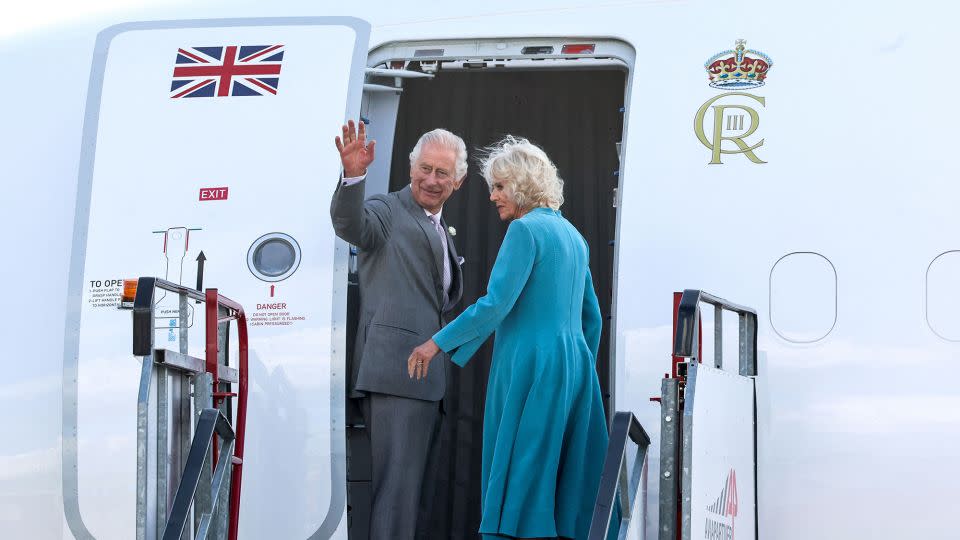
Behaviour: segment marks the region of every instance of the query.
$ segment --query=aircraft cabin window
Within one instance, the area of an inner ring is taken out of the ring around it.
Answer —
[[[834,266],[829,259],[819,253],[809,252],[794,252],[783,256],[772,267],[769,280],[769,313],[771,326],[780,337],[787,341],[795,343],[813,343],[824,339],[833,329],[837,320],[837,274]]]
[[[289,235],[282,233],[270,233],[259,238],[249,247],[247,259],[249,269],[256,277],[264,281],[273,282],[284,280],[295,272],[300,262],[300,249],[298,243]]]
[[[958,276],[960,276],[960,249],[942,253],[933,259],[927,268],[925,289],[926,293],[925,304],[926,320],[929,327],[938,337],[951,342],[960,342],[960,312],[958,308],[960,304],[960,287],[958,287]]]

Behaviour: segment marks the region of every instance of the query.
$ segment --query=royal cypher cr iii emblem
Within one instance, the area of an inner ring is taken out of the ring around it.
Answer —
[[[722,164],[721,157],[725,154],[742,154],[753,163],[761,164],[766,162],[757,157],[756,150],[764,145],[764,139],[754,142],[760,119],[756,106],[765,107],[765,98],[743,91],[763,86],[773,65],[771,58],[765,54],[745,47],[746,41],[739,38],[734,49],[721,52],[709,58],[703,65],[707,72],[710,87],[726,91],[709,99],[697,111],[694,122],[695,132],[700,142],[711,151],[710,164]]]

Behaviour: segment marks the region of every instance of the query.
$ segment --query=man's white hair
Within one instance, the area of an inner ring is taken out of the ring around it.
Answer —
[[[480,164],[484,178],[492,191],[494,181],[504,182],[508,194],[521,209],[530,209],[536,207],[548,207],[557,211],[564,202],[563,191],[563,180],[557,175],[557,168],[542,149],[524,138],[508,135],[492,146],[486,148]]]
[[[413,166],[419,158],[423,145],[434,145],[451,150],[455,153],[456,158],[455,167],[455,176],[458,181],[466,176],[468,167],[467,160],[467,151],[466,146],[462,138],[442,128],[437,128],[422,135],[409,155],[410,165]]]

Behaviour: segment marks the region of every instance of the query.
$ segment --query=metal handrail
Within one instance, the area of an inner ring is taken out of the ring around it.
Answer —
[[[226,397],[237,397],[236,432],[222,450],[227,459],[219,460],[220,449],[214,439],[209,446],[218,471],[231,464],[230,479],[225,481],[230,486],[228,536],[229,540],[237,540],[248,391],[248,336],[245,312],[240,304],[222,295],[214,288],[201,291],[162,279],[153,277],[140,277],[138,282],[133,309],[133,354],[144,358],[138,409],[138,463],[146,463],[147,416],[151,370],[158,357],[164,359],[168,354],[155,354],[154,344],[155,334],[154,314],[156,289],[172,292],[180,296],[181,313],[184,309],[188,298],[205,303],[206,343],[203,370],[195,384],[202,380],[204,388],[195,388],[195,401],[218,410]],[[238,385],[236,393],[220,391],[221,374],[226,374],[232,379],[233,371],[220,364],[219,324],[232,320],[237,321],[239,362],[235,373]],[[138,496],[138,531],[145,531],[146,519],[146,483],[145,472],[141,473],[138,466]],[[170,352],[170,358],[182,356],[180,365],[172,366],[185,372],[195,371],[188,364],[199,360],[185,355],[186,322],[181,314],[181,353]],[[161,507],[158,501],[158,516],[166,516],[165,504]],[[165,370],[166,363],[157,363],[158,370]],[[166,426],[166,417],[159,421]],[[158,477],[166,477],[166,473],[159,473]],[[162,386],[157,391],[166,393]],[[162,384],[164,377],[158,377]]]
[[[722,311],[729,311],[737,314],[739,321],[739,371],[742,376],[757,376],[757,312],[752,308],[738,305],[700,290],[687,289],[683,291],[678,310],[673,356],[700,360],[698,351],[700,320],[700,303],[712,304],[715,308],[714,327],[714,341],[715,367],[722,368]]]
[[[619,411],[615,413],[592,519],[588,540],[606,540],[610,525],[610,521],[618,502],[623,519],[630,519],[632,506],[630,488],[636,495],[643,464],[650,442],[649,436],[632,412]],[[627,472],[626,451],[628,439],[639,446],[634,464],[633,479],[628,483]]]
[[[170,515],[162,537],[163,540],[180,540],[189,517],[189,513],[198,489],[203,472],[208,466],[211,447],[214,443],[214,436],[218,434],[223,441],[225,454],[229,455],[235,440],[235,434],[229,422],[218,409],[208,408],[202,411],[198,421],[193,441],[186,462],[182,478],[174,499]],[[224,485],[224,480],[229,459],[225,459],[217,463],[210,489],[212,504],[210,510],[202,515],[195,540],[205,540],[219,499],[219,495]]]
[[[133,312],[133,344],[134,354],[143,358],[138,399],[137,428],[137,503],[136,538],[147,539],[148,509],[148,440],[151,387],[151,380],[156,374],[156,421],[163,429],[156,429],[156,491],[157,495],[156,514],[157,536],[161,532],[167,517],[167,501],[169,466],[167,453],[169,436],[174,433],[184,445],[189,438],[189,427],[168,432],[170,410],[167,402],[168,388],[167,369],[165,365],[157,363],[153,353],[155,296],[156,287],[179,295],[179,308],[180,352],[186,354],[188,319],[187,310],[188,298],[202,298],[199,292],[162,279],[148,277],[139,279]],[[180,379],[179,384],[175,381],[173,390],[176,395],[183,396],[189,395],[189,384],[184,377],[175,377]],[[181,399],[179,415],[184,418],[190,417],[189,404]],[[185,446],[174,451],[186,453],[189,449]]]
[[[146,356],[151,355],[154,347],[154,296],[157,288],[178,294],[199,301],[205,300],[203,293],[194,289],[177,284],[163,279],[152,277],[140,277],[138,282],[133,310],[133,355],[138,356]]]
[[[686,385],[686,372],[677,369],[689,358],[689,370],[693,371],[701,360],[701,322],[700,304],[705,303],[714,306],[714,368],[723,368],[723,310],[737,313],[739,328],[738,343],[739,375],[754,378],[757,374],[757,314],[754,309],[733,303],[700,290],[688,289],[674,295],[675,318],[673,354],[674,360],[673,377],[668,376],[662,380],[661,412],[658,539],[670,540],[689,535],[682,524],[685,508],[689,507],[689,464],[685,463],[684,449],[688,439],[687,424],[683,420]],[[754,511],[758,509],[757,498],[758,494],[755,490]],[[754,432],[754,455],[757,455],[756,436]],[[756,405],[754,401],[754,430],[756,427]],[[754,478],[757,474],[757,462],[754,460]]]
[[[229,530],[228,536],[229,540],[237,540],[239,516],[247,407],[248,385],[248,337],[245,313],[240,304],[218,293],[217,288],[206,289],[205,298],[207,303],[206,320],[207,337],[206,358],[207,370],[213,378],[214,398],[214,406],[219,406],[219,401],[228,396],[215,391],[219,386],[219,378],[217,364],[218,345],[216,337],[216,330],[220,321],[219,314],[220,306],[232,312],[229,316],[237,321],[238,334],[239,386],[236,396],[237,400],[236,444],[232,457],[233,466],[230,499]],[[214,461],[218,458],[216,445],[214,445]]]

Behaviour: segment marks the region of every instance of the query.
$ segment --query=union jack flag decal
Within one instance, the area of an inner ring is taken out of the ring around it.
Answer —
[[[192,47],[178,49],[169,96],[174,99],[201,97],[251,96],[276,95],[278,90],[279,78],[284,50],[283,45]]]

